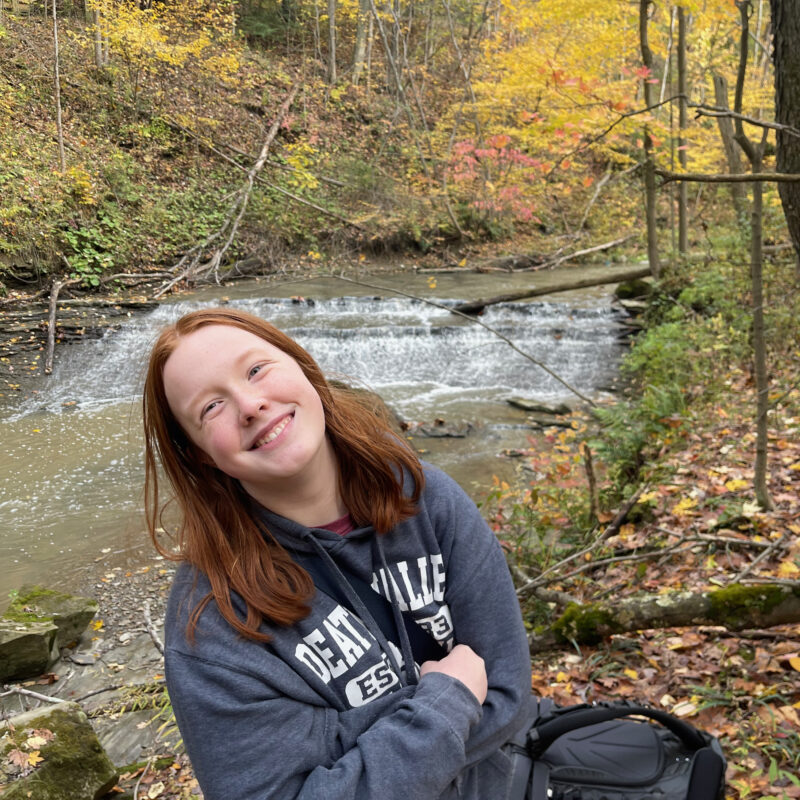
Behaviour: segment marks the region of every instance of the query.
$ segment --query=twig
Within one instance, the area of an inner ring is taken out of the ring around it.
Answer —
[[[20,687],[13,687],[1,693],[0,692],[0,697],[3,697],[14,694],[28,696],[38,700],[53,703],[65,703],[68,701],[46,695]]]
[[[785,132],[787,135],[800,138],[800,130],[790,126],[778,123],[761,120],[727,109],[717,106],[709,106],[701,104],[696,104],[688,103],[689,107],[696,109],[696,117],[703,116],[716,117],[727,117],[740,120],[749,124],[763,128]]]
[[[521,596],[530,592],[543,585],[563,576],[546,577],[556,572],[562,567],[590,553],[599,547],[602,542],[618,531],[633,506],[647,486],[641,486],[626,503],[607,527],[595,540],[591,545],[571,554],[545,570],[538,576],[517,589],[517,595]],[[603,562],[594,562],[585,566],[586,569],[591,568]],[[569,574],[571,576],[578,573],[577,571]],[[652,552],[648,557],[653,556]]]
[[[572,603],[578,603],[577,599],[568,593],[554,590],[549,590],[542,587],[536,587],[531,591],[537,598],[547,603],[552,603],[560,608],[564,608]],[[511,564],[511,571],[518,579],[524,583],[530,582],[530,578],[517,564]]]
[[[727,585],[740,582],[760,563],[773,553],[782,549],[788,534],[784,533],[781,538],[762,551],[747,567],[729,581]]]
[[[133,796],[133,800],[138,800],[138,796],[140,785],[143,779],[149,770],[151,766],[155,759],[155,756],[151,756],[148,760],[135,786]]]
[[[97,689],[89,692],[85,694],[80,697],[75,699],[75,702],[80,703],[87,699],[102,693],[113,691],[123,688],[126,684],[118,684],[110,686]]]
[[[542,369],[566,388],[589,405],[595,407],[596,403],[576,389],[547,366],[517,346],[514,342],[491,326],[474,317],[438,302],[390,287],[365,282],[338,275],[336,277],[340,280],[378,290],[390,292],[414,299],[450,312],[481,326],[505,342],[516,352]]]
[[[164,646],[159,637],[156,631],[151,618],[149,599],[144,602],[143,612],[147,630],[156,648],[163,657],[164,655]]]
[[[536,270],[544,268],[551,268],[557,266],[562,263],[592,253],[610,249],[627,241],[637,234],[631,233],[610,242],[602,243],[602,244],[564,254],[552,260],[540,265],[536,265],[531,268],[523,268],[517,271],[526,271],[530,269]]]

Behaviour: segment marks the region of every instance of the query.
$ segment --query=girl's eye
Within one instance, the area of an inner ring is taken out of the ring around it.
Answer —
[[[263,365],[259,364],[254,366],[249,370],[248,374],[248,378],[251,378],[263,369]]]
[[[207,416],[209,412],[210,412],[218,405],[220,401],[213,401],[204,407],[201,413],[201,419]]]

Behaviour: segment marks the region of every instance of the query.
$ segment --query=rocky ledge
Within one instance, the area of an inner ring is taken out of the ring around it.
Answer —
[[[201,796],[187,761],[181,753],[178,733],[171,723],[163,676],[163,660],[154,639],[163,640],[163,614],[174,566],[158,556],[134,568],[111,566],[100,559],[82,592],[92,597],[84,603],[83,615],[93,611],[79,636],[68,630],[58,639],[58,615],[49,604],[58,593],[21,591],[9,610],[12,618],[28,609],[42,616],[38,624],[53,627],[53,645],[46,657],[48,665],[35,677],[6,685],[0,695],[0,713],[23,738],[13,738],[9,727],[0,732],[0,793],[5,798],[25,797],[34,800],[65,800],[106,797],[132,797],[135,784],[141,783],[140,797]],[[54,741],[65,742],[72,734],[85,750],[87,773],[95,776],[89,788],[71,794],[68,787],[81,785],[71,778],[63,783],[64,794],[38,793],[48,775],[57,775],[52,764],[64,760]],[[181,795],[171,793],[166,785],[171,780],[182,785]],[[55,725],[61,721],[71,733],[58,734]]]

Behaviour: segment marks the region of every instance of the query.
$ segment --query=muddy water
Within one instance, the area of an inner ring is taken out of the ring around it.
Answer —
[[[0,599],[26,581],[41,581],[71,589],[95,559],[130,567],[149,552],[141,514],[142,448],[138,403],[144,355],[160,327],[193,308],[225,301],[259,314],[291,333],[314,355],[328,375],[348,378],[379,392],[400,418],[413,423],[440,420],[473,430],[466,438],[416,438],[412,441],[425,458],[449,471],[477,500],[484,495],[494,474],[509,478],[515,462],[499,455],[504,449],[524,446],[532,432],[523,412],[509,406],[507,397],[520,396],[552,402],[574,399],[565,388],[484,329],[440,309],[371,287],[359,287],[330,278],[277,285],[255,282],[194,294],[138,317],[105,339],[62,348],[54,374],[38,383],[35,398],[4,412],[0,422],[3,450],[0,472]],[[481,318],[588,395],[602,395],[614,375],[622,347],[619,338],[619,314],[611,308],[609,288],[545,297],[540,302],[493,307]],[[531,277],[437,276],[435,289],[426,276],[389,275],[375,282],[444,302],[488,296],[530,285]]]

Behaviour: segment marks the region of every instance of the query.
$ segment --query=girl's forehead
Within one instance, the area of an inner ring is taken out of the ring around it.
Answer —
[[[209,355],[213,354],[222,357],[229,355],[233,356],[241,350],[255,348],[261,349],[265,348],[276,352],[283,353],[281,349],[258,335],[237,326],[218,324],[213,324],[200,327],[190,333],[180,336],[170,358],[176,355],[181,351],[207,351]]]

